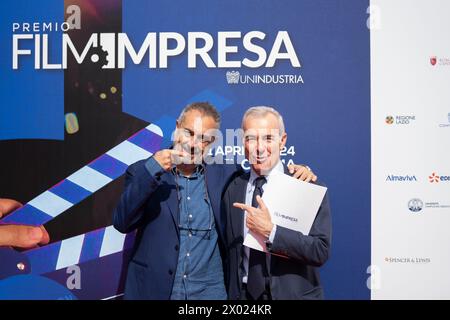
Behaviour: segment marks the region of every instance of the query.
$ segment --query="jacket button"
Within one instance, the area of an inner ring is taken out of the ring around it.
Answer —
[[[168,272],[171,276],[173,273],[173,272],[170,268]]]
[[[177,252],[179,250],[179,246],[178,245],[174,245],[176,246],[174,247]]]

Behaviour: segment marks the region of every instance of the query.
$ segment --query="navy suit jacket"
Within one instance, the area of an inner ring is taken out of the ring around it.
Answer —
[[[115,210],[113,219],[114,227],[122,233],[127,233],[138,229],[134,251],[128,267],[125,289],[125,299],[140,299],[165,300],[170,298],[179,255],[178,203],[175,180],[172,173],[162,171],[155,176],[151,175],[145,167],[145,159],[128,167],[126,172],[125,189]],[[225,233],[225,216],[221,215],[220,204],[222,191],[226,181],[236,167],[228,165],[206,165],[205,175],[209,197],[211,202],[222,253]]]
[[[320,283],[317,267],[323,265],[327,260],[329,255],[331,239],[331,221],[330,210],[327,192],[322,202],[316,218],[308,235],[278,226],[272,246],[271,251],[289,258],[271,255],[270,260],[270,271],[271,276],[270,283],[272,299],[276,300],[281,299],[285,300],[292,299],[323,299],[323,290]],[[229,298],[233,300],[239,299],[241,291],[242,279],[240,272],[240,266],[242,262],[244,218],[243,210],[233,207],[234,202],[245,203],[245,195],[250,173],[242,171],[231,179],[223,194],[222,207],[223,213],[227,218],[228,224],[226,234],[228,254],[227,285]]]

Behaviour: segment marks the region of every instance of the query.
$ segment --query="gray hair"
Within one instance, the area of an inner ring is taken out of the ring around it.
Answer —
[[[217,124],[217,127],[221,126],[220,125],[220,121],[221,121],[219,112],[217,110],[213,105],[208,102],[195,102],[188,105],[183,109],[178,118],[178,120],[181,124],[184,121],[186,113],[187,113],[194,110],[199,111],[203,116],[207,116],[212,117]]]
[[[277,118],[279,125],[280,135],[283,135],[285,132],[285,128],[283,118],[278,111],[273,108],[274,107],[262,106],[256,106],[249,108],[245,113],[242,119],[242,123],[241,125],[242,129],[244,128],[244,124],[245,120],[249,117],[263,117],[267,115],[268,114],[272,114]]]

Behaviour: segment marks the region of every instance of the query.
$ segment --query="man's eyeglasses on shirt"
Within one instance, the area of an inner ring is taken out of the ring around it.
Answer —
[[[200,232],[204,233],[207,239],[210,238],[213,225],[213,219],[214,219],[211,206],[208,195],[207,191],[207,187],[206,174],[204,182],[205,184],[204,188],[205,190],[204,197],[204,201],[208,203],[209,219],[208,228],[192,228],[191,223],[191,217],[188,216],[187,225],[182,225],[181,222],[178,226],[180,230],[188,231],[190,235],[196,236]],[[173,173],[175,176],[176,184],[176,188],[178,204],[178,221],[180,222],[181,202],[182,201],[179,183],[179,172],[175,169]]]

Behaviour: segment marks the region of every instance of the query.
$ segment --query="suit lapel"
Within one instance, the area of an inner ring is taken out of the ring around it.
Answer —
[[[223,172],[212,166],[205,165],[205,181],[208,195],[214,216],[216,223],[217,229],[222,241],[224,240],[224,235],[225,219],[221,217],[220,204],[220,196],[222,191],[223,183],[221,182],[223,177],[222,176]]]
[[[176,186],[176,182],[172,173],[168,172],[164,174],[161,177],[162,182],[166,184],[168,189],[169,189],[169,194],[168,198],[164,202],[168,207],[173,219],[178,236],[179,234],[179,226],[178,228],[179,219],[178,214],[179,210],[178,203]]]
[[[239,237],[243,237],[244,221],[244,211],[238,208],[232,206],[234,202],[245,203],[245,199],[247,186],[248,180],[249,182],[250,173],[244,173],[236,178],[233,182],[235,187],[231,191],[231,203],[229,204],[231,208],[231,212],[230,217],[232,229],[235,238]]]

